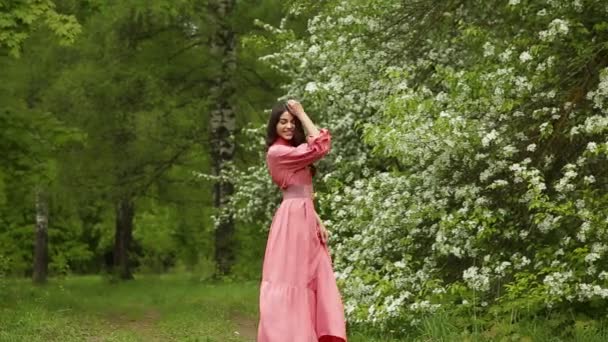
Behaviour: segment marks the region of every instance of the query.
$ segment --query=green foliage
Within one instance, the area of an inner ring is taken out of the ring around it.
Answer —
[[[0,2],[0,51],[6,51],[14,57],[19,57],[22,52],[22,46],[24,42],[29,36],[32,31],[41,23],[47,26],[59,39],[60,43],[65,44],[73,43],[76,37],[81,32],[81,27],[74,16],[60,13],[56,10],[55,2],[51,0],[4,0]]]
[[[149,210],[136,217],[135,224],[138,228],[134,233],[134,237],[137,241],[142,251],[139,257],[139,271],[143,273],[165,273],[175,262],[175,251],[179,249],[175,240],[171,238],[176,229],[176,222],[179,222],[174,211],[162,207]]]
[[[319,166],[320,210],[335,238],[332,243],[336,272],[345,300],[345,307],[349,323],[371,325],[384,332],[393,329],[405,335],[421,325],[421,318],[438,313],[473,316],[473,325],[482,329],[485,322],[500,321],[515,311],[529,317],[553,312],[557,316],[569,310],[596,318],[601,316],[595,307],[606,308],[608,293],[606,198],[608,99],[606,7],[602,1],[514,1],[457,2],[415,2],[390,1],[314,3],[310,1],[292,1],[288,13],[307,17],[307,34],[297,35],[285,22],[267,29],[273,37],[266,43],[280,50],[263,57],[273,68],[293,77],[285,87],[286,96],[301,98],[308,113],[323,115],[318,122],[332,131],[332,152]],[[239,174],[236,198],[249,196],[250,189],[260,189],[267,179],[262,163]],[[267,219],[269,208],[252,203],[235,209],[248,222]],[[262,202],[270,203],[273,194],[267,191]],[[499,338],[518,338],[505,333]]]
[[[4,300],[4,298],[6,295],[6,285],[7,287],[6,279],[8,272],[10,269],[10,260],[5,255],[1,254],[0,255],[0,300]]]
[[[155,0],[151,1],[62,1],[0,1],[0,50],[21,58],[0,57],[3,81],[0,85],[0,191],[0,247],[8,265],[7,274],[27,276],[31,273],[35,211],[33,189],[42,186],[49,194],[49,268],[51,276],[103,272],[112,264],[115,228],[115,202],[132,197],[136,207],[132,256],[133,267],[144,274],[181,270],[195,273],[198,279],[208,279],[216,269],[213,262],[214,244],[212,189],[209,183],[200,182],[192,170],[207,172],[210,168],[207,141],[207,113],[211,104],[208,95],[219,64],[206,45],[219,23],[208,2]],[[232,100],[238,108],[239,127],[245,127],[248,121],[260,122],[260,110],[273,100],[283,78],[276,78],[276,72],[261,63],[257,57],[268,52],[264,47],[250,48],[240,44],[240,36],[255,30],[254,17],[274,23],[282,17],[282,3],[270,0],[256,3],[239,3],[233,17],[228,18],[239,39],[237,69],[234,80],[239,96]],[[255,278],[259,272],[264,235],[250,226],[239,228],[236,239],[241,247],[234,279]],[[251,162],[248,137],[239,133],[236,165]],[[52,44],[56,38],[73,44]]]

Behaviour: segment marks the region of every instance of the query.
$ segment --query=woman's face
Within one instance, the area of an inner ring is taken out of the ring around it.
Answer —
[[[295,117],[286,110],[280,117],[278,122],[276,128],[277,135],[281,137],[286,140],[289,140],[293,138],[295,127]]]

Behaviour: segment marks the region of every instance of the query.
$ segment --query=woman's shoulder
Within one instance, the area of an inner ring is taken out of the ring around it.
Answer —
[[[275,143],[268,148],[267,152],[267,156],[274,156],[281,155],[292,150],[296,148],[296,147],[288,145],[281,144],[277,144]]]

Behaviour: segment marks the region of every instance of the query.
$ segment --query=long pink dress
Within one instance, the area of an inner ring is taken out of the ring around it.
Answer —
[[[272,180],[280,187],[283,193],[283,200],[273,218],[268,237],[263,264],[263,273],[260,288],[259,307],[260,317],[258,327],[257,342],[347,342],[343,305],[333,272],[331,256],[326,245],[321,242],[313,200],[312,176],[308,166],[326,155],[330,149],[331,137],[328,129],[321,129],[319,137],[307,137],[307,142],[293,148],[287,141],[280,137],[269,148],[267,154],[267,163]]]

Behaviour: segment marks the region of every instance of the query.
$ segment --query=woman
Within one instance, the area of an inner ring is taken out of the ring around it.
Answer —
[[[283,200],[273,218],[269,233],[265,252],[259,302],[260,315],[257,342],[347,342],[343,306],[333,272],[331,258],[326,245],[328,233],[315,210],[313,200],[312,176],[315,170],[312,163],[322,158],[330,149],[330,133],[325,129],[319,130],[314,124],[297,101],[291,100],[274,106],[271,113],[267,133],[267,163],[272,180],[280,187],[283,193]]]

